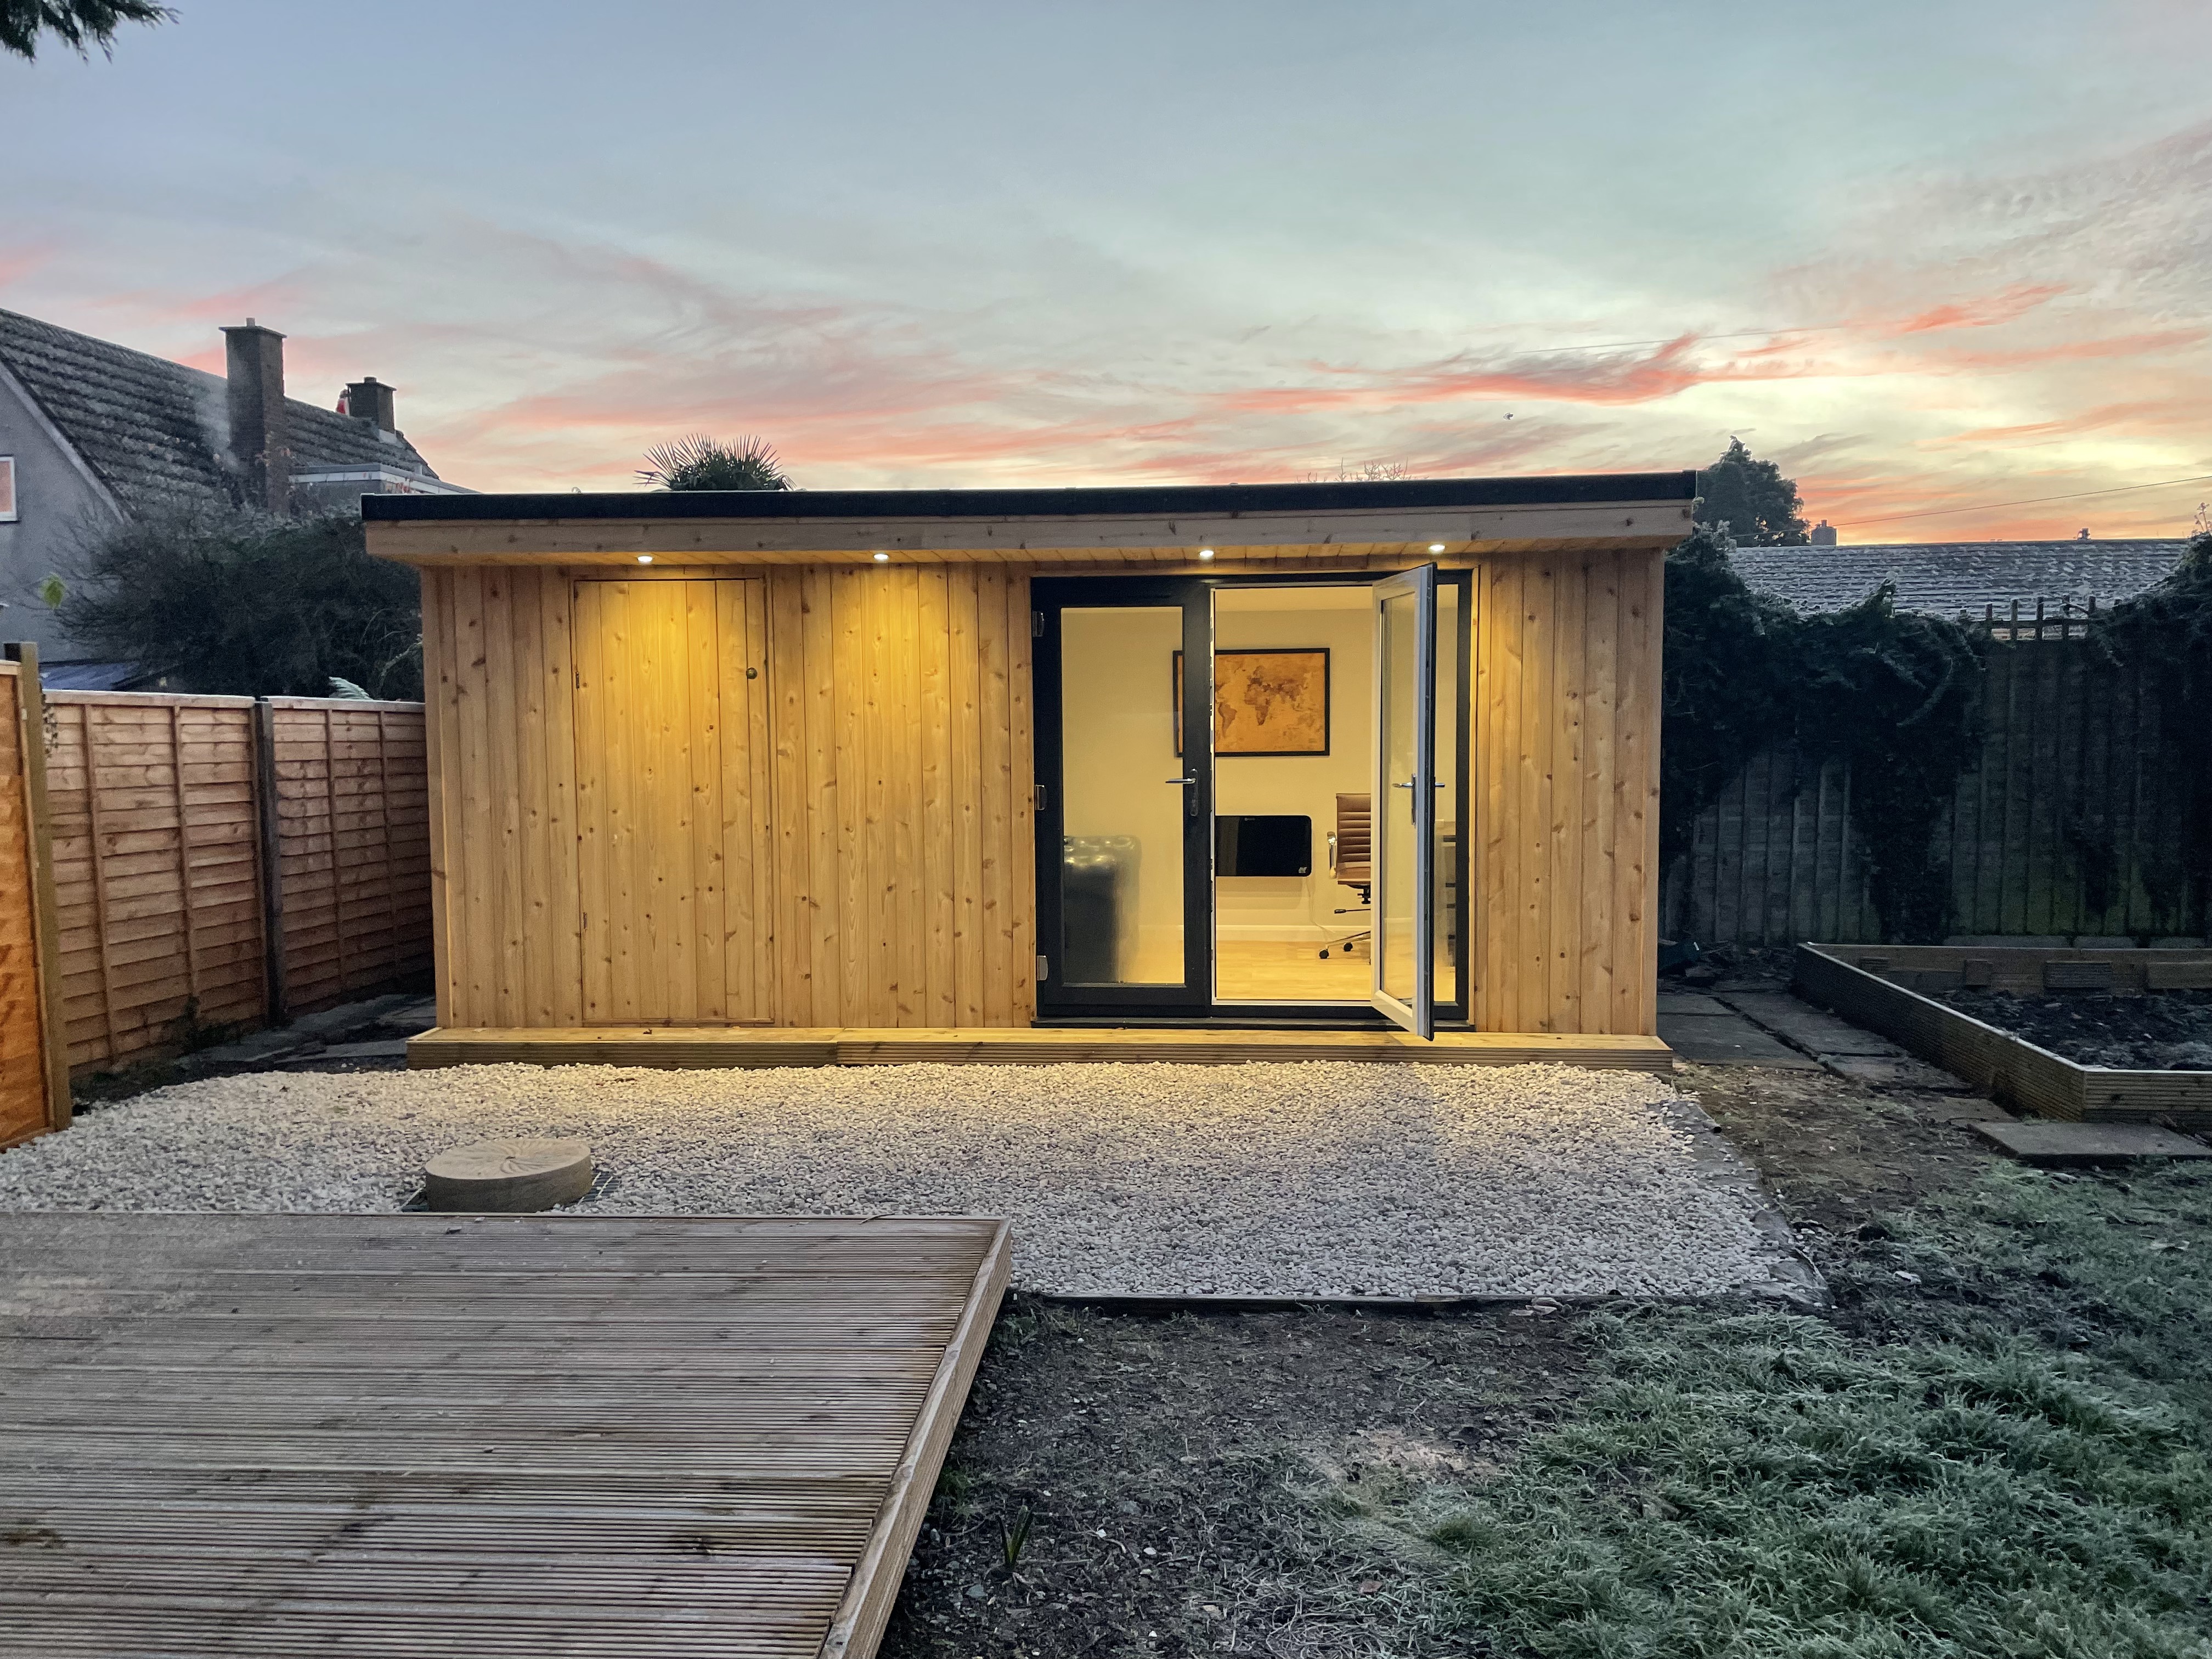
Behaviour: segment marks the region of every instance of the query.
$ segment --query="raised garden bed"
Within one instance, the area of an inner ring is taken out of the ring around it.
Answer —
[[[2212,990],[2166,990],[2146,992],[2050,991],[2024,994],[2005,990],[1961,989],[1933,993],[1945,1005],[2082,1065],[2129,1070],[2212,1071]]]
[[[1869,946],[1803,945],[1796,952],[1795,977],[1800,994],[1893,1040],[2015,1109],[2045,1116],[2085,1121],[2170,1121],[2191,1127],[2212,1127],[2212,1071],[2088,1066],[1938,1000],[1954,994],[1988,990],[2082,992],[2195,990],[2212,986],[2212,951],[2149,950],[2098,951],[1975,946]]]

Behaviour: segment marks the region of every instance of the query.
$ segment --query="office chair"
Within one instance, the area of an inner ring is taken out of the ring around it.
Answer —
[[[1337,884],[1354,889],[1358,899],[1353,907],[1335,908],[1337,916],[1371,913],[1371,865],[1372,808],[1371,795],[1364,793],[1336,794],[1335,828],[1328,836],[1329,857]],[[1319,958],[1327,960],[1334,950],[1350,954],[1352,946],[1363,940],[1371,941],[1371,928],[1354,933],[1319,950]]]

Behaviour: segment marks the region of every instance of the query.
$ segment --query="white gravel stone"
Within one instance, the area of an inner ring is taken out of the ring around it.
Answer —
[[[0,1209],[390,1212],[409,1200],[432,1153],[461,1143],[507,1136],[585,1137],[614,1182],[590,1212],[1001,1214],[1014,1225],[1017,1285],[1060,1293],[1247,1296],[1710,1294],[1766,1282],[1782,1249],[1753,1224],[1754,1194],[1696,1152],[1684,1105],[1663,1080],[1642,1073],[1532,1066],[1503,1068],[1299,1063],[1217,1066],[1142,1064],[680,1071],[503,1066],[386,1073],[264,1073],[185,1083],[93,1111],[70,1129],[0,1156]]]

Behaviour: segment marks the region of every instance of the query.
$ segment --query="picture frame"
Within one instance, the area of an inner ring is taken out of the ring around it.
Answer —
[[[1332,694],[1328,647],[1230,648],[1214,652],[1214,739],[1216,757],[1326,757],[1330,751]],[[1182,755],[1183,653],[1172,653],[1176,753]]]

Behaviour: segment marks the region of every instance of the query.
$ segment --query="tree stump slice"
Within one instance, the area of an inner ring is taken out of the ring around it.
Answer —
[[[577,1201],[588,1193],[595,1173],[588,1142],[580,1139],[502,1138],[449,1149],[434,1155],[426,1165],[423,1192],[428,1207],[432,1211],[522,1212],[540,1211]]]

